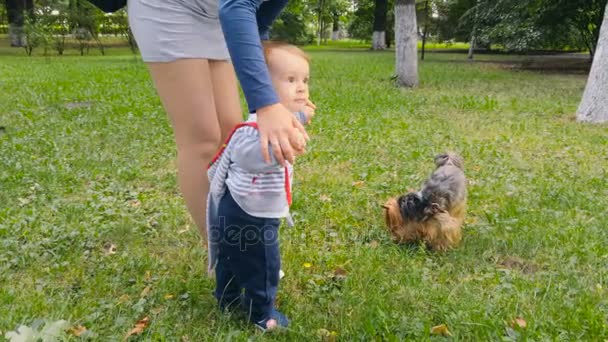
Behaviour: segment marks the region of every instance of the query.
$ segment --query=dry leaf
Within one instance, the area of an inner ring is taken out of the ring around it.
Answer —
[[[180,230],[176,233],[178,233],[178,235],[180,235],[189,231],[190,230],[190,226],[188,225],[187,225],[183,228],[185,229]]]
[[[167,300],[169,300],[174,298],[174,295],[172,294],[167,294],[163,297]]]
[[[129,337],[133,335],[140,335],[149,324],[149,317],[147,317],[147,316],[142,319],[136,322],[135,327],[129,331],[125,337],[125,340],[129,338]]]
[[[118,303],[120,303],[121,304],[129,301],[130,298],[129,295],[125,294],[120,297],[119,296]]]
[[[151,290],[151,287],[150,286],[146,286],[142,291],[140,294],[141,299],[142,298],[147,296]]]
[[[518,327],[522,329],[524,329],[527,327],[527,323],[524,319],[520,317],[516,317],[515,319],[511,321],[511,326],[514,328]]]
[[[433,335],[452,336],[452,335],[448,329],[447,325],[445,324],[440,324],[442,325],[438,325],[431,328],[431,334]]]
[[[141,204],[141,202],[139,200],[135,199],[129,202],[130,206],[135,208],[140,206]]]
[[[149,282],[151,279],[151,274],[149,270],[147,271],[146,272],[144,276],[144,280],[145,282]]]
[[[334,273],[335,277],[341,279],[346,278],[347,274],[347,271],[344,269],[340,267],[337,267],[334,271]]]
[[[308,262],[305,262],[303,265],[304,268],[308,268],[312,267],[312,264]]]
[[[108,256],[111,255],[116,254],[117,250],[117,246],[113,244],[108,242],[109,243],[105,243],[103,247],[104,251],[104,255]]]
[[[181,337],[181,341],[184,342],[190,342],[190,340],[188,336],[186,335],[185,335]]]
[[[365,181],[356,181],[352,183],[352,186],[359,187],[363,186],[365,183]]]
[[[72,327],[67,331],[74,336],[79,337],[87,331],[86,327],[79,325],[77,326]]]
[[[372,240],[369,244],[370,247],[373,248],[377,248],[379,246],[379,242],[376,240]]]
[[[149,311],[155,315],[157,315],[161,313],[164,309],[163,307],[156,307],[158,308],[154,308]]]
[[[328,331],[327,329],[321,328],[322,329],[318,329],[317,332],[318,335],[321,339],[321,341],[326,342],[335,342],[337,339],[337,332],[335,331]]]
[[[331,198],[328,196],[323,194],[321,195],[320,195],[319,199],[324,202],[331,202]]]

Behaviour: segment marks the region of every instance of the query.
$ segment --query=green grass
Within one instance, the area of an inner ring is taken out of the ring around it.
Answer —
[[[421,86],[413,90],[397,89],[390,80],[394,69],[393,53],[312,51],[312,97],[318,107],[308,154],[297,161],[293,211],[297,226],[282,229],[281,246],[285,273],[279,292],[279,307],[293,320],[288,332],[263,336],[240,320],[220,315],[212,298],[213,281],[205,277],[205,255],[177,190],[171,129],[142,62],[133,56],[46,57],[0,57],[0,139],[0,336],[19,326],[66,320],[73,326],[83,325],[100,341],[118,341],[145,315],[152,323],[137,340],[214,340],[321,340],[319,329],[335,332],[338,340],[441,340],[429,334],[431,326],[446,324],[456,340],[604,340],[608,338],[608,239],[607,134],[606,126],[582,125],[572,120],[585,83],[585,76],[508,71],[490,63],[465,63],[465,55],[429,54],[420,67]],[[432,156],[448,149],[463,154],[469,181],[469,211],[462,247],[445,254],[433,254],[418,246],[394,246],[384,229],[380,205],[388,198],[420,185],[432,169]],[[525,329],[509,327],[516,316],[528,322]],[[104,255],[105,244],[115,244],[116,254]],[[346,271],[345,279],[333,276],[337,268]]]

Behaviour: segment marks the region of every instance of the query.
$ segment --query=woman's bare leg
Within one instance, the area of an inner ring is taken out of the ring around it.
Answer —
[[[227,61],[216,61],[210,60],[209,64],[211,72],[216,110],[221,132],[221,142],[223,143],[234,126],[243,120],[241,107],[240,103],[236,76],[232,64]]]
[[[206,173],[207,166],[216,152],[220,142],[221,135],[215,100],[217,91],[213,85],[210,63],[207,59],[184,59],[167,63],[148,63],[149,69],[159,95],[173,127],[177,151],[178,181],[189,212],[198,228],[205,246],[206,236],[206,204],[209,185]]]

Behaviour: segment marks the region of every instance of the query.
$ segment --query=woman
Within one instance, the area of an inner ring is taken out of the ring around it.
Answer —
[[[270,25],[285,6],[287,0],[221,0],[218,8],[217,0],[128,0],[129,23],[144,61],[148,66],[152,79],[173,127],[177,151],[178,180],[189,211],[204,240],[206,239],[205,212],[209,185],[205,170],[213,156],[230,131],[242,118],[235,72],[239,77],[250,111],[257,112],[261,143],[265,158],[269,161],[268,146],[272,147],[273,154],[280,163],[293,162],[294,151],[302,146],[292,146],[291,141],[297,141],[300,133],[307,137],[303,127],[286,108],[281,105],[272,87],[263,55],[260,38],[267,38]],[[230,61],[230,55],[234,63],[234,69]]]

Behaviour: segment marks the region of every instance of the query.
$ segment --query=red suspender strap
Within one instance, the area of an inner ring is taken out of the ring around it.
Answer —
[[[287,167],[284,167],[285,175],[285,190],[287,198],[288,205],[291,206],[292,202],[292,197],[291,188],[289,180],[289,172]]]
[[[219,158],[227,146],[234,133],[240,128],[246,126],[252,127],[256,129],[258,128],[257,123],[253,122],[242,122],[235,126],[230,133],[225,142],[221,147],[212,160],[208,166],[209,169]]]
[[[235,126],[224,143],[214,157],[208,166],[209,169],[219,158],[224,151],[233,135],[239,128],[246,126],[252,127],[258,129],[257,123],[253,122],[244,122]],[[288,205],[291,206],[292,202],[292,196],[290,183],[289,178],[289,172],[287,167],[284,167],[285,180],[284,185],[285,183],[285,189]]]

